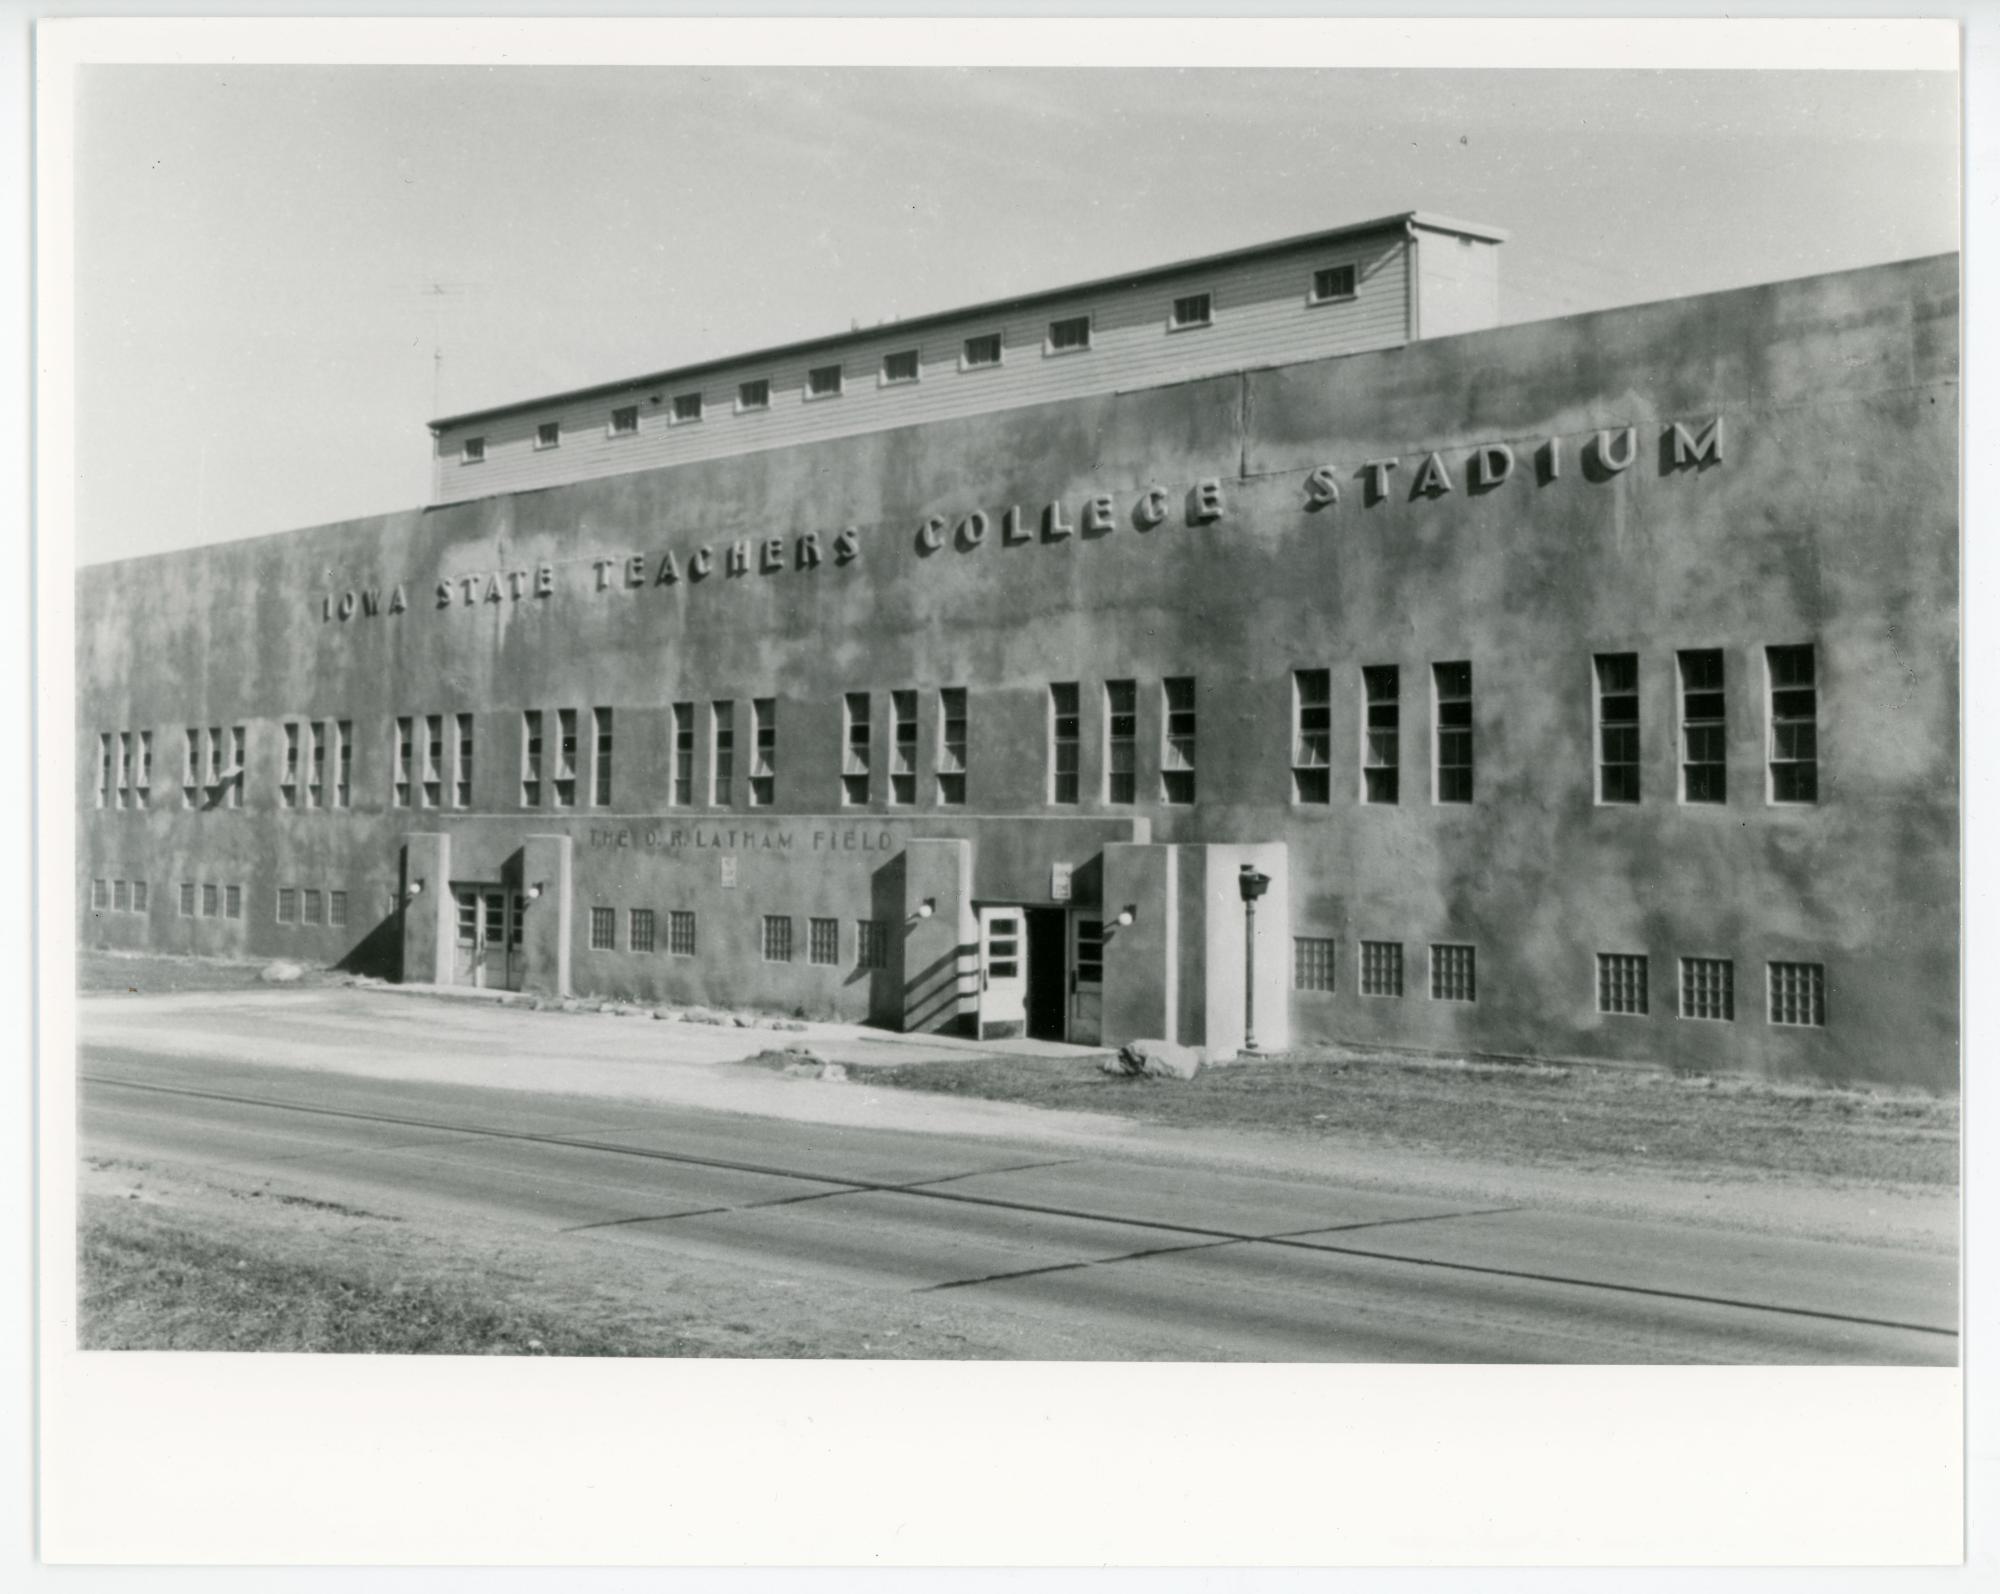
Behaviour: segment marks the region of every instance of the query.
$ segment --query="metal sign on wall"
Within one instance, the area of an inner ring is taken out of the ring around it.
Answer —
[[[1072,900],[1072,888],[1073,864],[1068,862],[1056,862],[1052,864],[1050,893],[1052,901],[1067,902]]]

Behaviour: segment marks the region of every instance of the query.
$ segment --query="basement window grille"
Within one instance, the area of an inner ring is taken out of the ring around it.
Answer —
[[[1431,995],[1434,1000],[1464,1002],[1472,1002],[1476,999],[1475,948],[1465,945],[1438,944],[1431,947]]]
[[[1648,1014],[1648,961],[1645,955],[1606,953],[1597,955],[1598,975],[1598,1011],[1607,1014],[1642,1016]]]
[[[1826,1024],[1824,965],[1803,963],[1771,962],[1768,966],[1769,1015],[1771,1024],[1822,1028]]]
[[[1687,1019],[1734,1021],[1733,962],[1727,959],[1684,957],[1680,961],[1680,1016]]]
[[[1295,937],[1294,942],[1294,990],[1332,993],[1335,989],[1335,940],[1328,938]]]

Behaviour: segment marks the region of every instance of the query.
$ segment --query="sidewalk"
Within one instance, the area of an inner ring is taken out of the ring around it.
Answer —
[[[746,1014],[722,1024],[686,1023],[689,1032],[708,1030],[718,1038],[737,1037],[742,1039],[741,1056],[805,1045],[828,1060],[852,1066],[908,1065],[968,1054],[1013,1057],[1086,1059],[1104,1055],[1113,1048],[1075,1045],[1028,1038],[989,1039],[922,1033],[902,1033],[859,1025],[774,1019],[768,1016]],[[407,982],[399,984],[367,984],[356,988],[374,992],[519,1007],[535,998],[503,989]],[[574,1017],[652,1018],[657,1014],[673,1015],[662,1022],[684,1023],[687,1009],[613,1000],[602,1002],[579,999]],[[544,998],[541,1013],[564,1011],[560,999]]]

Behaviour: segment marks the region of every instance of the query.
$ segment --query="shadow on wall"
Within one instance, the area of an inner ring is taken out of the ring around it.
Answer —
[[[343,957],[333,966],[340,972],[373,977],[388,981],[400,981],[402,974],[402,916],[400,912],[392,912],[384,918]]]
[[[885,941],[877,967],[864,969],[858,966],[849,977],[849,982],[868,981],[868,1024],[898,1031],[903,1025],[904,906],[907,888],[907,868],[904,855],[900,852],[873,872],[871,879],[870,912]]]
[[[961,963],[976,951],[976,947],[960,946],[923,968],[904,977],[905,1014],[901,1027],[907,1032],[959,1033],[965,1029],[965,1016],[959,1012]]]

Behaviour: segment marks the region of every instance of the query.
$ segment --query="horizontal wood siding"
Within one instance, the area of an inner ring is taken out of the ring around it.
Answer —
[[[1314,248],[1285,250],[1119,289],[1041,300],[999,316],[954,318],[906,331],[891,325],[856,332],[850,340],[783,359],[714,367],[684,385],[670,381],[601,392],[563,404],[531,404],[442,430],[435,443],[433,502],[443,503],[1082,396],[1391,346],[1410,337],[1406,242],[1400,232],[1340,240]],[[1309,297],[1315,270],[1345,264],[1356,266],[1357,291],[1352,299],[1315,305]],[[1093,323],[1089,350],[1058,354],[1045,351],[1050,322],[1085,313]],[[1212,296],[1212,325],[1182,330],[1168,326],[1175,298],[1204,291]],[[964,340],[997,332],[1004,338],[1002,365],[963,370]],[[844,369],[844,390],[838,398],[807,399],[807,368],[837,363]],[[916,348],[921,372],[915,383],[883,384],[884,357]],[[770,382],[769,409],[737,414],[738,384],[760,377]],[[673,423],[674,398],[696,390],[703,396],[702,420]],[[614,438],[609,429],[613,408],[638,406],[639,432]],[[538,426],[559,421],[562,441],[554,448],[535,447]],[[483,463],[460,462],[465,438],[484,438]]]

